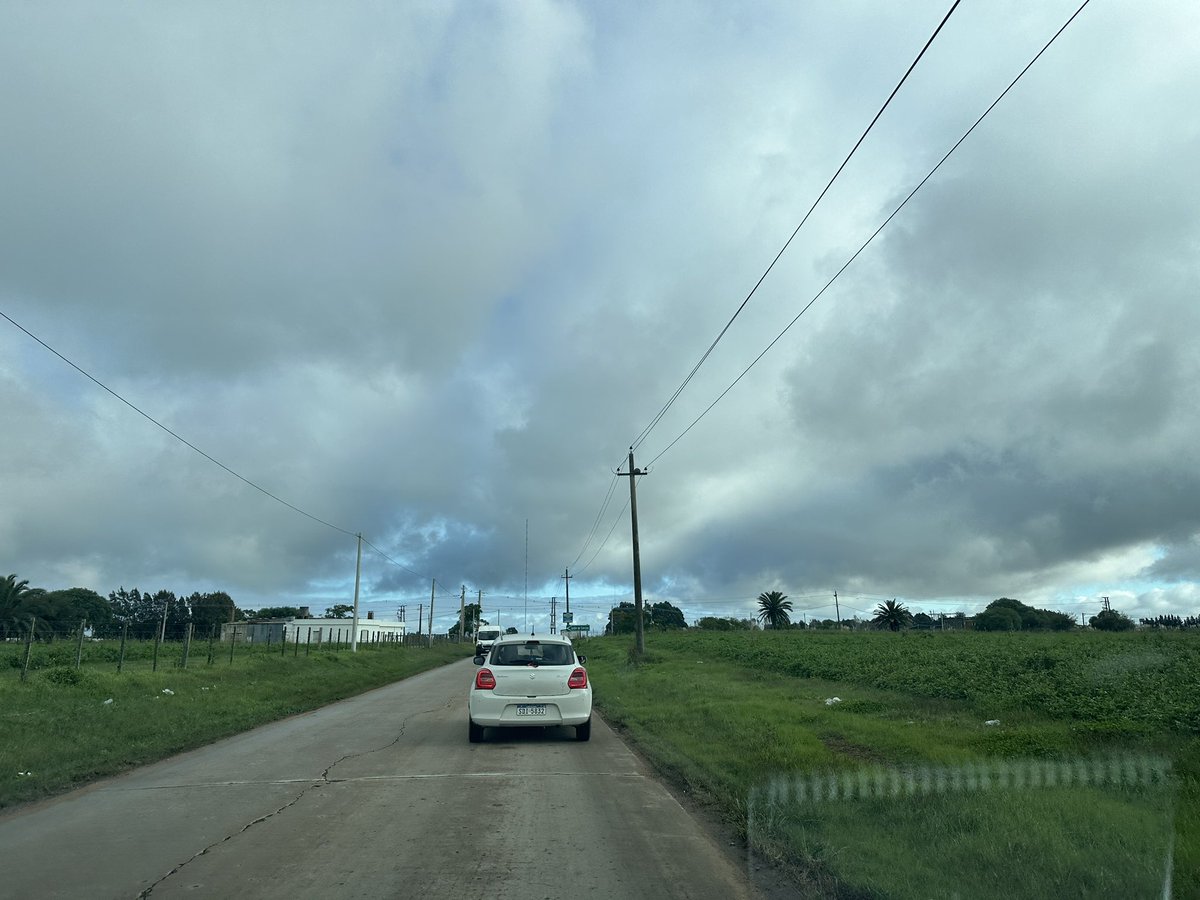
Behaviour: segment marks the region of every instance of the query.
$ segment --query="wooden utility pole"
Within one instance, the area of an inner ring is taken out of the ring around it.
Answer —
[[[835,608],[835,612],[837,623],[838,629],[840,630],[841,623],[840,620],[840,608],[838,602],[838,596],[836,590],[834,592]]]
[[[636,500],[636,477],[646,473],[635,467],[633,450],[631,446],[628,456],[628,472],[623,473],[618,471],[618,475],[629,477],[632,537],[633,569],[635,604],[636,652],[639,656],[644,653],[645,646],[644,639],[643,609],[637,505]]]
[[[464,640],[465,623],[464,625],[465,603],[465,585],[462,585],[460,597],[460,608],[459,625],[458,642],[460,643]]]

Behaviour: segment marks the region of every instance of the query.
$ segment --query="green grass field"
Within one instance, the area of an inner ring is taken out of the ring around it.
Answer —
[[[193,645],[187,668],[182,668],[183,647],[172,643],[159,650],[158,670],[153,672],[153,647],[149,644],[127,644],[123,672],[117,673],[118,642],[85,643],[84,665],[75,669],[76,644],[62,642],[34,647],[34,664],[25,682],[19,681],[24,645],[0,644],[0,808],[59,793],[72,787],[208,743],[268,722],[305,711],[470,655],[472,644],[436,644],[432,649],[394,644],[364,645],[353,655],[344,645],[336,652],[330,648],[238,646],[231,664],[228,645],[215,648],[210,666],[207,641]]]
[[[815,897],[906,898],[1162,897],[1169,869],[1174,897],[1200,896],[1200,829],[1196,818],[1200,747],[1200,639],[1180,634],[1007,634],[829,633],[793,632],[651,632],[643,661],[632,660],[630,637],[594,639],[585,644],[599,708],[675,783],[709,804],[745,836],[752,854],[786,868],[804,895]]]
[[[629,636],[584,642],[598,707],[667,777],[715,810],[743,835],[754,858],[772,861],[794,879],[799,896],[842,898],[1162,897],[1168,870],[1174,898],[1200,897],[1200,639],[1188,634],[954,634],[692,632],[650,633],[646,657],[631,659]],[[232,665],[226,647],[195,643],[185,670],[179,644],[161,649],[156,673],[150,644],[130,645],[118,675],[116,643],[85,644],[84,665],[75,670],[76,644],[37,646],[27,682],[19,681],[22,645],[0,645],[0,807],[36,799],[465,657],[471,646],[365,647],[358,653],[301,647],[237,647]]]

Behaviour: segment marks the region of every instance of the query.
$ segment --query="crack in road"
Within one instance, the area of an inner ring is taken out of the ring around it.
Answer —
[[[346,754],[328,765],[317,778],[301,780],[310,782],[309,786],[300,791],[292,800],[271,812],[254,819],[237,831],[227,835],[205,847],[174,867],[143,890],[137,896],[137,900],[150,897],[156,888],[180,872],[191,863],[224,844],[246,833],[249,829],[278,815],[295,805],[312,791],[330,784],[341,783],[347,779],[330,780],[329,774],[335,767],[348,760],[358,758],[385,751],[395,746],[404,736],[408,723],[419,716],[430,714],[453,705],[453,700],[437,707],[413,713],[402,720],[396,738],[382,746],[363,751]],[[289,782],[268,782],[269,783],[295,783]]]

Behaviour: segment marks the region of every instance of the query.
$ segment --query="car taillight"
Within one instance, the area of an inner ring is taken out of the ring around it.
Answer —
[[[475,688],[481,690],[493,690],[496,686],[496,680],[494,675],[488,668],[481,668],[477,673],[475,681]]]
[[[577,666],[571,674],[568,679],[567,685],[569,689],[581,689],[587,687],[587,674],[585,669]]]

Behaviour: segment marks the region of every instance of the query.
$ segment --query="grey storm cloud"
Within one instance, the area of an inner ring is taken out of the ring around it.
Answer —
[[[127,400],[246,479],[235,479],[72,370],[5,321],[0,333],[0,410],[12,435],[0,448],[0,548],[9,568],[39,587],[227,589],[241,604],[342,602],[352,588],[356,533],[364,533],[366,602],[386,605],[466,585],[500,598],[534,596],[540,616],[569,565],[597,608],[631,593],[628,481],[613,474],[637,441],[646,585],[689,613],[742,612],[761,589],[802,595],[842,590],[972,606],[1007,592],[1044,606],[1112,592],[1134,610],[1190,612],[1197,595],[1200,238],[1197,19],[1188,2],[1155,2],[1153,12],[1092,5],[879,236],[737,385],[730,387],[1075,9],[960,8],[845,171],[678,400],[644,433],[766,268],[942,15],[939,5],[807,6],[767,1],[748,4],[597,6],[573,3],[297,6],[8,6],[0,14],[0,310]]]

